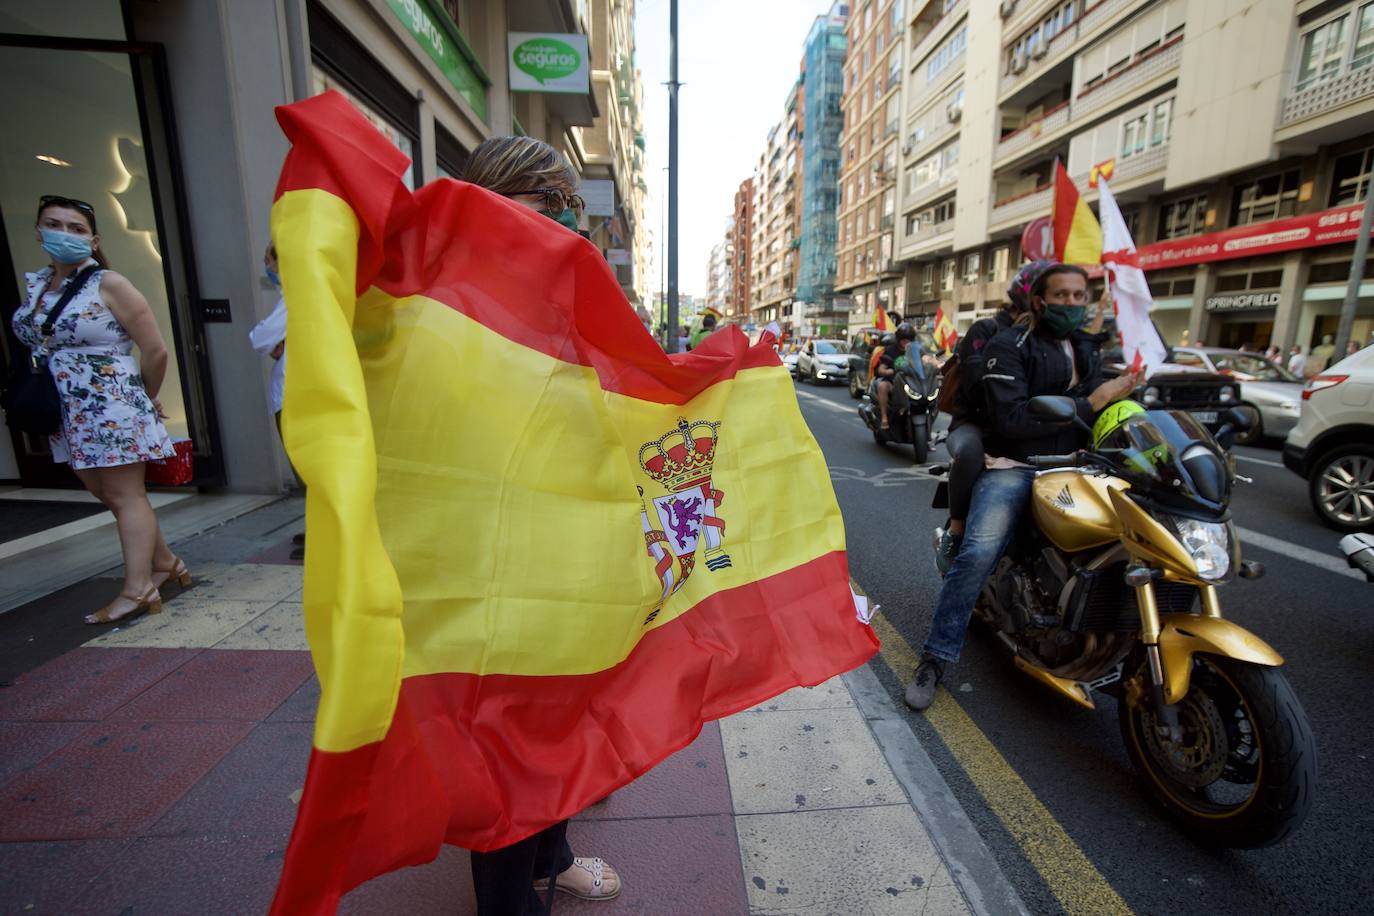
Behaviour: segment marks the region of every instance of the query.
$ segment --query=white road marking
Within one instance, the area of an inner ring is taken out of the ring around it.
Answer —
[[[871,475],[859,468],[836,466],[829,469],[831,482],[859,482],[879,488],[896,487],[915,482],[929,481],[937,482],[942,478],[928,473],[929,465],[887,468],[876,474]]]
[[[1282,463],[1248,456],[1239,453],[1235,453],[1235,457],[1239,460],[1279,468],[1286,468]]]
[[[857,406],[849,406],[831,401],[810,392],[799,389],[795,392],[799,400],[809,401],[814,403],[819,406],[841,413],[849,414],[857,410]]]
[[[1363,574],[1352,568],[1335,553],[1339,540],[1337,536],[1332,536],[1332,552],[1328,554],[1246,528],[1236,527],[1243,547],[1246,543],[1285,556],[1324,570],[1354,579],[1362,583],[1366,582]]]

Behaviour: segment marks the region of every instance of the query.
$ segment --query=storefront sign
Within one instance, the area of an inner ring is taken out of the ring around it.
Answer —
[[[386,0],[400,21],[483,121],[487,118],[486,98],[486,78],[474,64],[471,54],[447,14],[434,11],[425,0]]]
[[[605,256],[608,263],[614,265],[627,265],[631,264],[630,252],[626,249],[616,248],[610,248],[605,250]]]
[[[1280,295],[1277,291],[1266,293],[1250,293],[1212,296],[1205,299],[1204,306],[1207,311],[1235,311],[1276,307],[1280,301]]]
[[[203,323],[232,323],[230,300],[226,299],[200,299],[201,316]]]
[[[590,216],[613,216],[615,207],[614,202],[615,198],[614,181],[610,179],[583,179],[579,191],[586,204],[586,214]]]
[[[1139,264],[1145,271],[1275,253],[1354,241],[1358,234],[1363,205],[1353,205],[1305,215],[1238,227],[1218,232],[1165,241],[1143,247],[1138,250]]]
[[[513,32],[508,35],[510,89],[514,91],[573,94],[585,94],[589,92],[588,42],[586,35]]]

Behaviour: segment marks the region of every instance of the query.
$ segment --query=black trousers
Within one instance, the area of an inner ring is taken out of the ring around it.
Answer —
[[[984,452],[981,429],[976,423],[965,421],[956,424],[950,429],[946,442],[946,449],[951,459],[948,476],[949,517],[953,520],[966,520],[970,507],[974,485],[984,469]]]
[[[538,916],[546,911],[545,904],[531,886],[535,880],[552,878],[572,865],[574,857],[565,837],[569,821],[565,820],[510,846],[487,853],[471,852],[471,868],[479,916]],[[550,881],[549,895],[556,893]]]

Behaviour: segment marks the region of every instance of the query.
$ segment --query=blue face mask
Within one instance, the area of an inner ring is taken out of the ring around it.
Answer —
[[[280,277],[278,272],[270,268],[265,268],[265,276],[273,286],[280,287],[281,283]]]
[[[57,262],[65,265],[78,264],[91,257],[93,249],[90,238],[80,236],[57,230],[41,229],[42,248]]]

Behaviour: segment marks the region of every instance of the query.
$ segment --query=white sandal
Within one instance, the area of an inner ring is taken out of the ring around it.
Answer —
[[[599,857],[575,857],[571,866],[557,876],[555,887],[559,891],[584,900],[596,901],[614,899],[622,891],[622,882],[617,872],[607,863]],[[547,889],[549,879],[541,879],[534,882],[535,889],[541,891]]]

